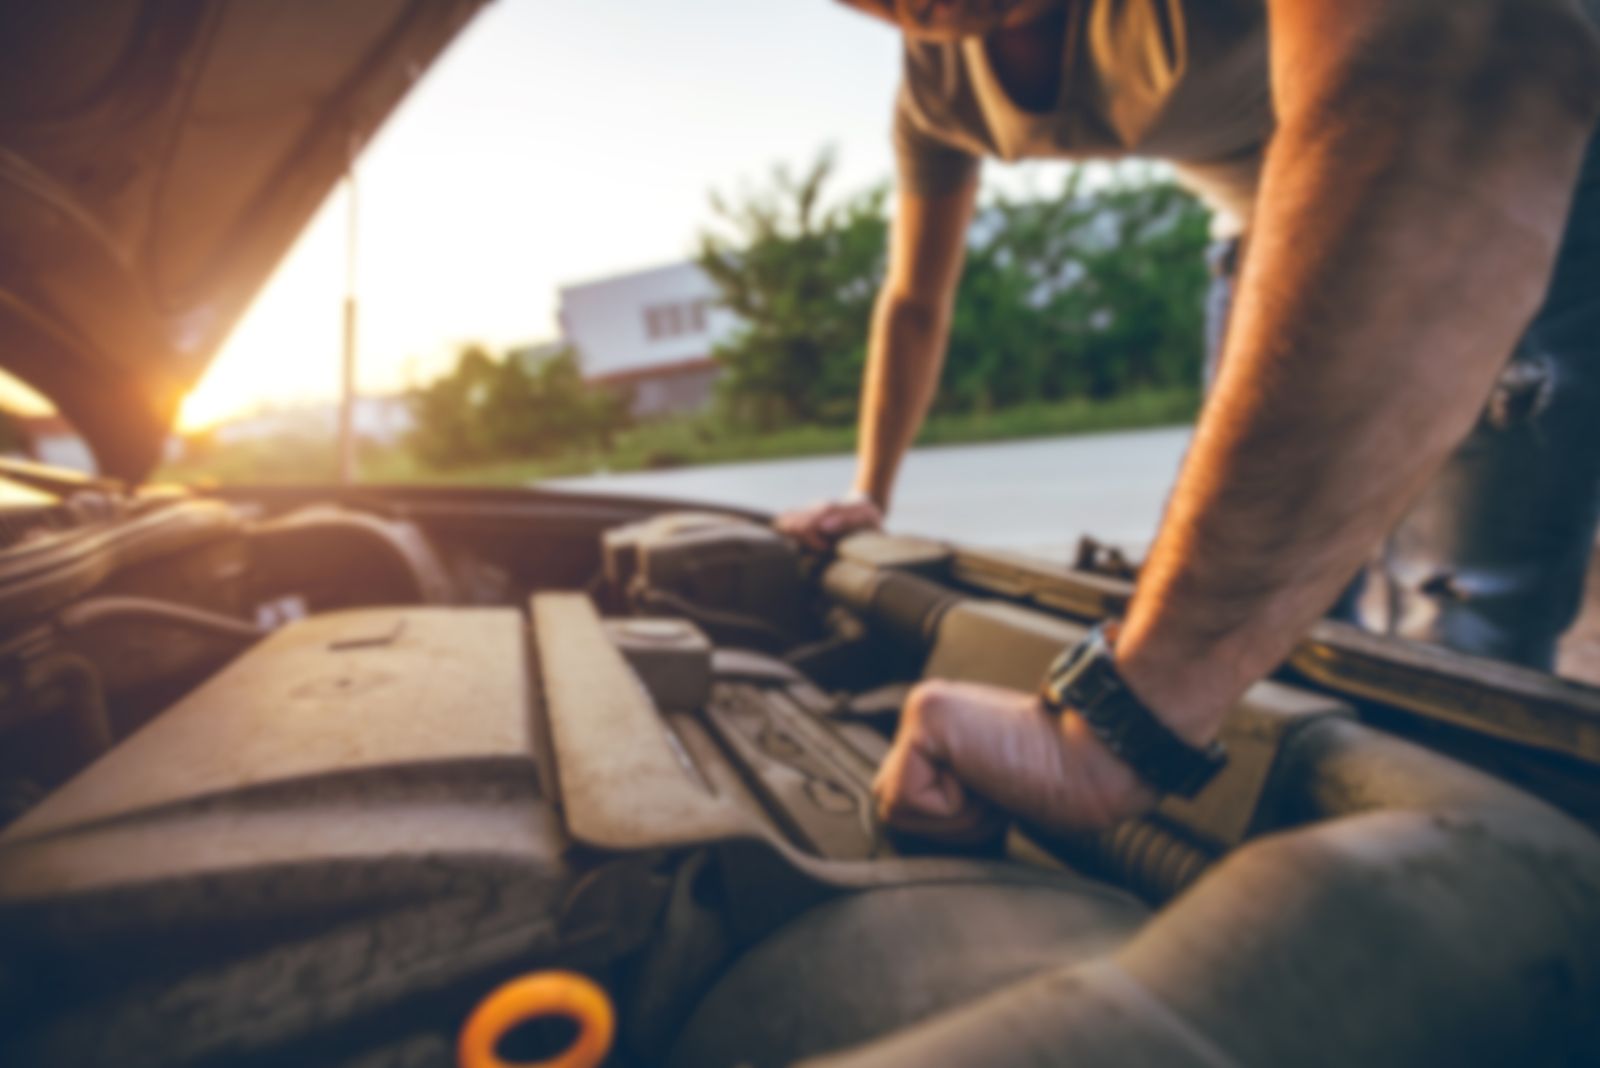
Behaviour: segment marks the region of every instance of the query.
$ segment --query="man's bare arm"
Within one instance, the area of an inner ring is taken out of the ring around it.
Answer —
[[[1595,50],[1588,25],[1556,0],[1273,0],[1271,11],[1279,131],[1271,152],[1220,380],[1207,407],[1116,649],[1129,686],[1178,732],[1196,743],[1212,736],[1237,695],[1276,666],[1471,426],[1501,366],[1541,299],[1554,260],[1582,151],[1597,113]],[[1030,696],[929,680],[912,692],[875,786],[882,816],[891,823],[928,832],[969,830],[982,799],[1051,827],[1102,828],[1152,805],[1155,795],[1071,713],[1055,720]]]
[[[1555,257],[1584,147],[1597,115],[1596,49],[1587,22],[1558,0],[1276,0],[1271,5],[1274,93],[1281,126],[1271,149],[1219,382],[1207,406],[1122,633],[1117,659],[1131,686],[1181,732],[1196,740],[1210,736],[1242,689],[1276,667],[1471,427],[1501,366],[1539,304]]]
[[[779,516],[777,527],[819,550],[854,530],[878,527],[886,513],[897,473],[932,403],[944,357],[955,295],[965,255],[965,241],[976,198],[975,181],[948,195],[928,198],[903,191],[897,196],[886,277],[875,306],[862,390],[854,490],[866,500],[827,501]]]
[[[875,309],[860,414],[856,487],[886,510],[896,474],[925,417],[936,390],[944,357],[955,294],[964,261],[966,237],[976,200],[976,183],[970,183],[952,194],[925,198],[905,191],[898,195],[892,230],[888,272]]]

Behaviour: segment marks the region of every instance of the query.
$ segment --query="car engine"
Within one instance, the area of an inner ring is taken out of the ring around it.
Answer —
[[[1193,801],[1168,798],[1149,816],[1091,836],[1013,824],[959,846],[898,835],[877,823],[870,788],[910,685],[932,676],[1032,688],[1054,654],[1127,598],[1126,580],[912,538],[860,534],[827,559],[805,555],[754,517],[623,499],[493,490],[240,490],[202,494],[12,477],[0,551],[0,776],[0,1063],[35,1065],[454,1065],[462,1022],[505,979],[560,968],[597,981],[617,1016],[609,1064],[858,1066],[1058,1063],[1266,1064],[1579,1063],[1600,1051],[1600,843],[1594,828],[1595,695],[1581,688],[1369,646],[1335,633],[1307,663],[1253,689],[1229,720],[1229,768]],[[571,1028],[531,1019],[501,1043],[508,1062],[539,1063],[571,1041]],[[1448,703],[1444,682],[1471,676],[1480,704]]]

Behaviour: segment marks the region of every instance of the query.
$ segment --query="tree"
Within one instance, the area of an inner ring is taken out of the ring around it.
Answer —
[[[991,198],[977,214],[955,308],[939,406],[943,411],[981,411],[1074,396],[1105,398],[1131,389],[1189,387],[1198,383],[1202,359],[1207,213],[1173,182],[1132,166],[1115,169],[1097,186],[1076,169],[1053,198]],[[723,229],[702,236],[700,263],[717,285],[723,304],[742,319],[743,329],[714,353],[725,367],[724,395],[731,412],[762,429],[800,422],[844,422],[854,413],[873,302],[884,267],[887,229],[881,188],[824,208],[824,188],[833,171],[826,152],[799,179],[779,167],[770,188],[733,203],[714,195],[712,204]]]
[[[1136,388],[1188,386],[1198,383],[1203,355],[1204,252],[1208,229],[1207,212],[1176,184],[1133,169],[1119,169],[1096,189],[1086,189],[1085,171],[1074,170],[1057,196],[1043,199],[995,198],[981,211],[969,242],[967,267],[956,303],[941,406],[963,410],[1077,396],[1104,398]]]
[[[627,398],[584,382],[576,352],[565,348],[531,368],[512,356],[494,357],[480,345],[463,347],[451,372],[412,394],[411,405],[417,423],[410,444],[423,460],[442,467],[502,458],[553,455],[610,446],[613,434],[627,422]]]
[[[733,203],[714,193],[711,205],[723,229],[703,234],[698,262],[717,285],[722,305],[737,314],[743,325],[733,338],[713,352],[724,368],[723,395],[730,416],[765,430],[792,423],[847,421],[852,415],[864,359],[868,325],[884,265],[887,236],[883,189],[873,190],[832,206],[824,203],[824,189],[833,171],[833,157],[824,151],[799,178],[781,166],[775,171],[771,188]]]

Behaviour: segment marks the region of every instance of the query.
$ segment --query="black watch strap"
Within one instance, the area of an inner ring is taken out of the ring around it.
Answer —
[[[1226,763],[1225,751],[1219,742],[1202,749],[1190,745],[1171,732],[1127,687],[1113,663],[1111,638],[1105,623],[1093,629],[1083,642],[1062,654],[1047,673],[1040,695],[1046,706],[1057,715],[1072,711],[1082,716],[1101,742],[1158,791],[1193,798]]]

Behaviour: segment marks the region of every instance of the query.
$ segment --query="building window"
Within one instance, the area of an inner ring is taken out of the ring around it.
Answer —
[[[709,300],[701,300],[671,303],[649,306],[643,309],[646,337],[653,341],[704,333],[706,329]]]

